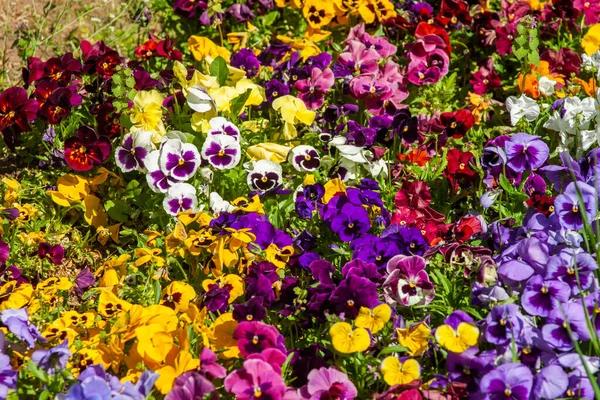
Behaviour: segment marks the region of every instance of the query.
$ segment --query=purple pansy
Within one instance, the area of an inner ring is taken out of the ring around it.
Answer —
[[[542,328],[542,334],[544,339],[553,347],[562,351],[570,351],[574,346],[573,341],[590,339],[590,333],[587,326],[585,313],[582,305],[578,303],[567,303],[554,309],[549,315],[544,326]],[[570,326],[571,335],[568,328]]]
[[[597,207],[598,195],[594,187],[582,182],[571,182],[566,188],[564,192],[556,197],[554,204],[555,211],[563,228],[574,230],[581,230],[584,226],[584,219],[590,224],[597,212]],[[582,209],[578,195],[579,191],[583,205]]]
[[[535,136],[524,133],[518,133],[510,137],[510,138],[505,144],[505,153],[508,160],[507,165],[517,172],[521,172],[529,170],[534,170],[541,167],[549,157],[549,150],[548,145],[543,142],[539,136]]]
[[[141,130],[126,134],[121,145],[117,147],[115,153],[115,161],[118,167],[124,172],[129,172],[135,170],[144,170],[146,166],[144,162],[150,152],[153,148],[152,141],[152,132]]]
[[[285,353],[284,338],[274,326],[257,321],[243,321],[237,325],[233,337],[238,340],[238,347],[243,357],[253,353],[259,353],[266,349],[275,348]]]
[[[341,240],[349,242],[367,232],[370,228],[370,222],[368,213],[363,207],[357,206],[350,203],[346,203],[331,220],[331,229],[339,236]]]
[[[4,354],[0,354],[0,398],[7,398],[9,388],[10,389],[16,389],[18,371],[12,369],[10,357]]]
[[[528,400],[533,384],[533,376],[529,368],[521,364],[511,363],[501,365],[484,375],[481,380],[480,387],[481,392],[486,394],[486,399],[493,400],[507,400],[511,399],[518,400]]]
[[[576,251],[571,249],[565,248],[555,255],[551,257],[547,264],[546,275],[546,279],[557,279],[570,285],[572,295],[576,295],[580,292],[580,288],[585,291],[590,288],[594,281],[593,271],[598,269],[597,263],[590,254],[582,251]]]
[[[36,363],[45,371],[49,374],[52,375],[66,368],[68,360],[72,353],[70,351],[68,347],[68,340],[65,339],[62,343],[48,350],[39,349],[34,352],[31,357],[31,360]]]
[[[521,337],[524,323],[523,318],[519,311],[519,307],[514,304],[505,304],[495,306],[488,315],[486,319],[485,339],[490,343],[500,345],[508,343],[512,340]]]
[[[265,193],[274,189],[282,184],[282,167],[278,164],[269,160],[260,160],[252,163],[252,170],[247,170],[247,182],[250,189],[261,193]]]
[[[553,309],[557,308],[559,304],[568,302],[571,290],[568,284],[557,280],[546,280],[540,275],[535,275],[528,280],[521,297],[521,304],[524,310],[531,315],[547,317]]]
[[[203,158],[209,162],[214,168],[221,169],[230,169],[236,166],[239,162],[241,158],[241,151],[239,142],[233,137],[226,135],[209,135],[203,145],[201,152]]]
[[[295,147],[291,149],[288,155],[288,159],[290,163],[297,171],[302,172],[309,172],[314,171],[318,169],[320,165],[320,158],[319,154],[315,148],[311,146],[305,145],[301,145]]]
[[[213,384],[201,374],[196,371],[188,371],[176,378],[171,391],[166,395],[165,400],[179,400],[202,399],[218,399],[218,395]]]
[[[26,343],[29,349],[35,347],[36,340],[43,343],[46,341],[41,335],[37,328],[32,324],[30,323],[28,313],[26,309],[8,309],[0,312],[0,319],[10,332]]]
[[[169,139],[161,146],[159,163],[160,168],[165,174],[181,181],[189,179],[194,175],[200,164],[200,155],[196,146],[190,143],[184,143],[178,139]]]
[[[197,199],[196,190],[192,185],[185,183],[177,183],[169,188],[166,196],[163,201],[163,207],[168,214],[175,216],[180,212],[190,210],[194,211],[196,208],[198,203]]]
[[[545,399],[554,399],[561,398],[567,389],[569,381],[567,373],[558,365],[550,365],[541,369],[535,377],[532,394],[532,400]]]
[[[53,264],[57,265],[61,265],[64,257],[64,249],[60,244],[52,245],[48,244],[50,243],[44,242],[40,242],[38,246],[38,255],[40,259],[49,259]]]
[[[333,292],[330,298],[330,302],[333,306],[338,314],[344,313],[347,318],[355,318],[358,314],[361,307],[371,308],[377,303],[378,299],[377,289],[376,284],[365,278],[354,275],[350,275],[340,283],[338,287]]]

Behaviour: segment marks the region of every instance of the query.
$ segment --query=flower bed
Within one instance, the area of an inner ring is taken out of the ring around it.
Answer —
[[[1,160],[0,261],[0,398],[115,399],[440,399],[515,399],[600,398],[597,374],[600,368],[598,254],[600,99],[600,0],[504,1],[277,0],[217,1],[153,0],[133,14],[158,21],[161,26],[136,46],[81,40],[78,49],[43,60],[27,53],[21,82],[0,93]]]

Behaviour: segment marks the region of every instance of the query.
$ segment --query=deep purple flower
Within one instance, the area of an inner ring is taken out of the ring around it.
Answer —
[[[374,263],[379,268],[385,268],[389,260],[393,257],[401,253],[401,250],[397,244],[396,241],[388,237],[378,238],[371,235],[366,235],[354,240],[351,244],[353,251],[353,258],[362,260],[370,263]]]
[[[142,170],[146,168],[144,162],[152,148],[152,133],[147,131],[138,131],[128,134],[124,137],[122,145],[117,147],[115,153],[115,162],[123,172],[129,172],[135,170]]]
[[[331,223],[331,229],[344,241],[350,241],[367,232],[370,228],[370,222],[368,213],[364,208],[350,204],[345,204],[339,211],[337,215],[332,218]]]
[[[18,209],[16,208],[13,207],[9,208],[5,208],[1,210],[0,211],[0,216],[2,216],[10,221],[14,220],[18,217],[20,213]]]
[[[489,354],[483,354],[478,356],[479,349],[476,347],[471,347],[461,353],[448,352],[446,363],[448,371],[448,377],[453,381],[468,383],[474,379],[478,379],[493,368],[494,357]]]
[[[26,343],[29,349],[35,347],[36,340],[42,343],[47,342],[41,335],[37,328],[32,324],[30,323],[28,313],[26,309],[8,309],[0,312],[0,319],[10,332]]]
[[[5,282],[5,283],[14,280],[17,282],[17,287],[24,283],[30,282],[22,274],[20,269],[13,265],[8,266],[4,265],[0,262],[0,281]],[[1,244],[0,246],[0,252],[1,250]]]
[[[209,290],[204,294],[203,303],[207,310],[211,312],[217,312],[222,313],[226,311],[229,305],[230,290],[227,285],[223,286],[216,284],[210,286]]]
[[[259,359],[250,359],[243,362],[243,369],[234,371],[225,378],[224,385],[226,391],[235,395],[237,400],[283,400],[284,394],[286,390],[286,386],[281,376],[277,374],[271,365],[264,361]]]
[[[238,340],[238,347],[243,357],[253,353],[259,353],[265,349],[272,348],[276,348],[285,353],[287,352],[283,343],[284,341],[283,337],[275,327],[258,321],[242,321],[236,328],[233,337]]]
[[[244,303],[234,305],[232,314],[234,319],[239,322],[248,321],[261,321],[266,318],[266,311],[263,305],[263,299],[260,297],[254,297]]]
[[[62,343],[48,350],[37,350],[31,355],[31,360],[36,363],[45,371],[52,376],[57,372],[65,369],[71,353],[68,347],[68,340],[65,339]]]
[[[356,388],[345,373],[333,368],[327,368],[323,367],[319,369],[313,369],[308,375],[308,381],[307,385],[299,389],[300,400],[335,399],[343,399],[351,400],[357,397],[358,393]]]
[[[559,217],[561,225],[566,229],[579,230],[584,227],[584,218],[590,224],[597,212],[597,207],[598,195],[595,188],[585,183],[577,181],[569,184],[564,192],[556,197],[554,204],[555,211]],[[581,198],[583,205],[583,209],[580,208],[581,205],[579,201],[578,192],[580,192]]]
[[[40,259],[48,259],[56,265],[61,265],[64,257],[64,248],[60,245],[51,245],[46,242],[40,242],[38,248],[38,255]]]
[[[332,277],[336,269],[329,261],[321,259],[316,260],[311,262],[309,268],[312,274],[314,279],[323,284],[333,284]]]
[[[563,304],[567,302],[570,296],[571,291],[568,284],[557,280],[546,280],[540,275],[535,275],[528,280],[521,297],[521,304],[524,310],[531,315],[547,317],[553,309],[557,308],[559,304]]]
[[[4,265],[7,261],[10,255],[10,248],[8,244],[4,241],[2,239],[0,235],[0,265]]]
[[[260,63],[258,59],[252,50],[248,49],[241,49],[231,57],[230,64],[234,67],[238,68],[246,72],[247,77],[253,77],[257,75],[260,68]]]
[[[530,170],[534,170],[541,167],[549,157],[549,147],[541,140],[539,136],[535,136],[524,133],[517,133],[510,138],[505,144],[506,155],[508,160],[507,165],[511,167],[514,171],[520,172]]]
[[[77,292],[80,296],[88,290],[95,282],[95,278],[93,273],[87,268],[82,269],[79,273],[75,279],[75,288]]]
[[[230,6],[227,10],[227,14],[231,15],[236,20],[239,22],[244,22],[252,20],[256,17],[247,5],[242,3],[237,3]]]
[[[486,320],[485,339],[490,343],[500,345],[508,343],[512,340],[520,337],[523,329],[523,318],[519,311],[519,307],[514,304],[505,304],[495,306],[487,317]]]
[[[361,307],[372,308],[378,301],[377,289],[375,284],[366,278],[355,275],[351,275],[342,281],[331,295],[330,302],[335,308],[337,313],[344,313],[347,318],[356,318]]]
[[[572,341],[583,340],[590,340],[590,335],[587,325],[584,310],[581,304],[577,303],[567,303],[554,309],[549,315],[546,321],[546,325],[542,327],[543,338],[552,346],[557,349],[563,351],[570,351],[574,346]],[[571,336],[567,328],[569,326],[573,336]]]
[[[215,389],[215,387],[209,380],[199,373],[195,371],[188,371],[176,378],[172,390],[166,395],[165,400],[180,400],[203,399],[218,399],[218,394]]]
[[[276,79],[273,79],[265,83],[264,88],[265,86],[265,93],[268,103],[272,103],[275,99],[289,94],[290,90],[288,86]]]
[[[500,366],[484,375],[481,380],[480,388],[481,392],[487,394],[486,398],[490,400],[506,400],[510,399],[519,400],[528,400],[533,384],[533,376],[529,368],[521,364],[511,363],[500,365]]]

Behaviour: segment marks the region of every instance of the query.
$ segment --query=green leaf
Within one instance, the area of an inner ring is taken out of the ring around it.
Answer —
[[[536,51],[532,51],[534,52],[529,53],[528,58],[529,62],[537,66],[539,65],[540,61],[539,53]]]
[[[407,352],[409,349],[403,346],[397,345],[395,346],[390,346],[383,349],[379,354],[379,356],[380,356],[392,353],[398,353]]]
[[[250,95],[251,91],[251,89],[247,89],[246,92],[240,95],[232,100],[231,109],[232,116],[233,115],[238,116],[242,111],[244,106]]]
[[[117,85],[120,85],[122,82],[122,77],[118,74],[116,74],[112,76],[113,83]]]
[[[220,56],[216,57],[210,65],[210,75],[216,77],[218,82],[223,87],[226,83],[229,71],[228,70],[226,61]]]
[[[515,56],[520,60],[523,60],[528,54],[528,50],[524,48],[522,48],[514,49],[514,47],[513,47]]]
[[[515,41],[520,47],[524,47],[528,42],[528,38],[526,36],[520,35],[515,39]]]
[[[122,86],[117,86],[113,88],[112,91],[115,96],[120,97],[124,94],[126,89]]]
[[[514,191],[514,187],[512,185],[508,180],[504,174],[501,174],[499,178],[499,182],[501,187],[506,191],[509,193],[511,193]]]
[[[135,83],[135,78],[132,76],[128,76],[130,77],[127,77],[125,82],[127,87],[132,88],[134,87],[136,82]]]
[[[45,383],[49,380],[46,374],[35,362],[31,361],[30,360],[27,366],[32,375],[39,380]]]
[[[274,23],[278,16],[279,16],[279,12],[277,11],[273,11],[269,13],[263,18],[263,24],[266,28],[267,27]]]
[[[131,211],[131,207],[124,201],[116,199],[117,200],[109,200],[104,204],[107,214],[113,219],[119,222],[125,223],[129,219],[127,214]]]

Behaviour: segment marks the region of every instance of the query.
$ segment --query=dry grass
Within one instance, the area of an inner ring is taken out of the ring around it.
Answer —
[[[144,0],[0,0],[0,41],[0,88],[18,83],[21,77],[21,70],[25,63],[23,59],[24,51],[12,46],[19,34],[30,37],[32,45],[29,50],[32,55],[44,59],[69,51],[77,51],[80,41],[86,39],[91,41],[104,40],[110,45],[119,49],[121,44],[130,45],[132,41],[137,42],[145,33],[133,19],[137,10],[144,7]],[[127,47],[124,51],[130,51]]]

